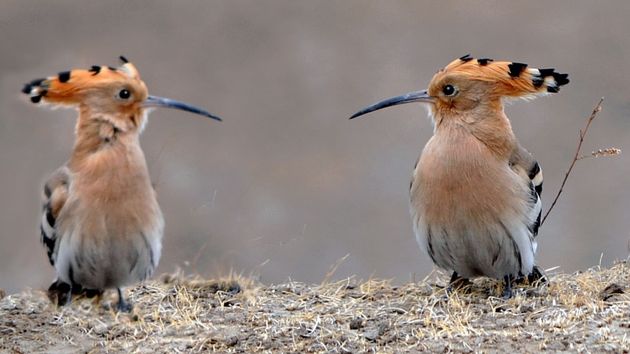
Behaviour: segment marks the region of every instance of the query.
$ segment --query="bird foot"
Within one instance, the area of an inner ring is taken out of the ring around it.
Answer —
[[[72,299],[72,286],[60,280],[55,280],[50,286],[47,291],[48,298],[54,303],[58,306],[65,306],[70,304]]]
[[[133,308],[132,304],[131,304],[125,300],[122,289],[119,288],[117,289],[119,297],[119,300],[116,307],[119,312],[124,312],[129,313],[131,312]]]
[[[538,266],[534,266],[532,272],[527,277],[529,284],[534,284],[538,282],[540,284],[546,284],[548,283],[548,279],[547,277]]]
[[[460,276],[455,272],[453,272],[451,279],[447,288],[447,294],[450,294],[458,290],[469,290],[473,283],[468,279],[464,278]]]
[[[121,312],[130,313],[133,309],[133,305],[126,301],[120,302],[119,300],[116,307],[117,311]]]
[[[519,277],[516,278],[514,282],[518,285],[535,285],[533,286],[543,285],[548,283],[548,278],[538,266],[534,266],[531,273],[526,276],[519,274]]]

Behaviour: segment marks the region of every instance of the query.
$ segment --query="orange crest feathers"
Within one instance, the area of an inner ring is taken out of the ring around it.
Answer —
[[[23,93],[30,95],[30,100],[34,103],[38,103],[43,99],[47,102],[57,104],[79,104],[85,97],[85,93],[90,91],[91,89],[133,81],[137,83],[141,83],[139,73],[133,64],[128,62],[126,58],[122,56],[120,58],[123,64],[117,68],[106,66],[92,66],[89,70],[77,69],[61,72],[54,76],[43,79],[37,79],[25,84],[22,90]]]
[[[569,83],[568,74],[563,74],[556,72],[554,68],[545,69],[529,68],[527,64],[515,62],[497,61],[488,58],[476,59],[476,60],[469,55],[465,55],[449,64],[441,71],[436,75],[445,74],[460,74],[474,80],[496,83],[494,94],[503,97],[520,97],[527,98],[538,95],[558,92],[560,87]]]

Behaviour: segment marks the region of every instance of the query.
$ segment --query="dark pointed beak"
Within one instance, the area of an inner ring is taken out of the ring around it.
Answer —
[[[369,106],[352,115],[349,119],[353,119],[362,115],[378,110],[388,107],[398,105],[415,102],[421,102],[430,103],[434,102],[433,97],[429,96],[427,90],[422,90],[408,93],[403,95],[390,98]]]
[[[222,119],[202,109],[189,104],[172,99],[154,96],[148,96],[143,105],[143,106],[147,108],[158,107],[166,108],[177,109],[197,114],[220,121],[222,121]]]

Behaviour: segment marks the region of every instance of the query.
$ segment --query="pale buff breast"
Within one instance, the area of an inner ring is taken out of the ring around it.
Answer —
[[[528,206],[529,190],[524,180],[511,170],[507,161],[501,161],[474,137],[463,132],[451,132],[448,136],[435,135],[427,144],[414,171],[411,192],[411,211],[417,240],[427,251],[437,265],[443,268],[456,271],[464,277],[485,276],[500,278],[507,274],[528,273],[533,265],[533,253],[530,234],[527,226],[529,222]]]
[[[80,171],[74,172],[69,191],[69,197],[59,217],[57,233],[61,235],[56,266],[59,277],[69,283],[76,283],[89,288],[101,289],[119,287],[143,280],[150,276],[159,262],[164,223],[161,211],[150,183],[143,156],[139,149],[125,155],[130,158],[115,159],[115,151],[102,154],[96,154],[87,160]],[[102,170],[95,171],[94,167]]]

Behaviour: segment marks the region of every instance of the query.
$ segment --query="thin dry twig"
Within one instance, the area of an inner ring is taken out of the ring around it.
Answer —
[[[561,194],[569,176],[575,164],[581,157],[580,153],[583,142],[585,137],[592,122],[596,117],[599,112],[601,111],[604,98],[602,97],[596,105],[587,121],[586,125],[584,129],[580,129],[579,134],[579,140],[575,154],[573,159],[565,175],[559,190],[556,195],[550,207],[545,214],[540,224],[541,227],[556,204]]]
[[[336,272],[338,268],[350,255],[349,253],[339,259],[332,265],[331,266],[329,270],[324,277],[323,282],[322,280],[322,285],[327,284],[329,283],[331,278]]]

